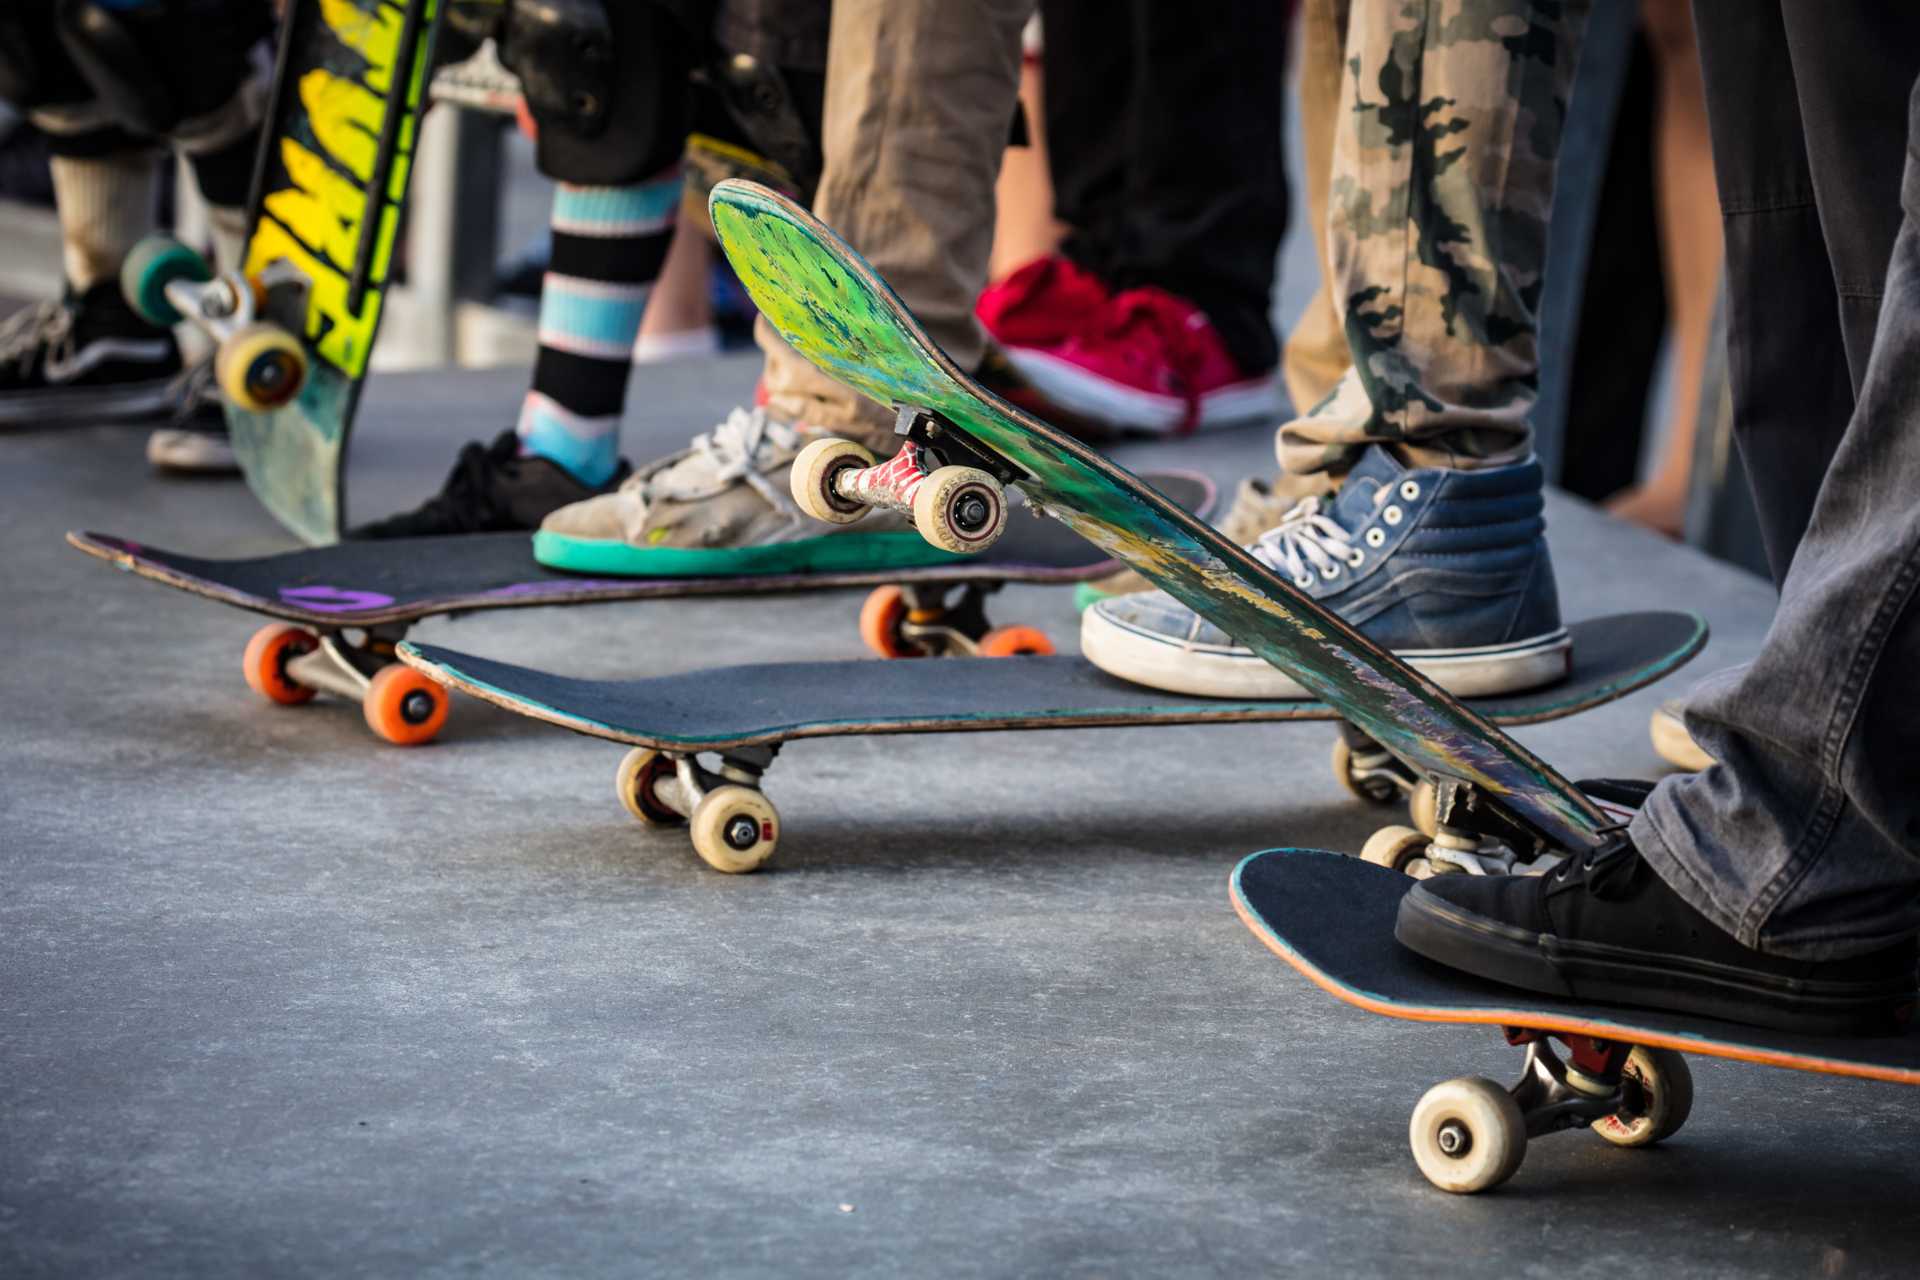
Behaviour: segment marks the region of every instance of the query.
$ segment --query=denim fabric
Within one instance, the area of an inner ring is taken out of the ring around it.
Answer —
[[[1631,827],[1634,840],[1660,875],[1694,906],[1748,945],[1775,954],[1813,959],[1860,955],[1920,930],[1920,620],[1912,601],[1920,576],[1920,154],[1920,82],[1910,90],[1907,156],[1900,196],[1905,218],[1894,244],[1879,320],[1854,411],[1814,501],[1811,518],[1786,575],[1779,611],[1758,658],[1701,686],[1689,702],[1687,727],[1719,764],[1697,775],[1667,779],[1655,790]]]

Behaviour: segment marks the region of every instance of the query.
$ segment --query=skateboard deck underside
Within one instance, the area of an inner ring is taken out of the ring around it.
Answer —
[[[1401,896],[1418,883],[1407,876],[1337,854],[1308,850],[1275,850],[1249,856],[1232,873],[1232,896],[1237,911],[1261,941],[1326,991],[1369,1012],[1416,1021],[1484,1024],[1577,1034],[1809,1071],[1920,1084],[1920,1033],[1862,1038],[1806,1036],[1653,1011],[1621,1010],[1522,991],[1439,966],[1398,945],[1392,931]]]
[[[441,0],[294,0],[281,38],[272,106],[255,176],[253,227],[244,270],[253,278],[274,262],[291,262],[310,283],[305,317],[272,316],[300,335],[308,355],[308,375],[298,398],[279,410],[261,413],[225,406],[235,454],[249,485],[269,512],[309,544],[335,542],[345,521],[343,475],[346,445],[377,330],[412,163]]]
[[[454,687],[515,711],[595,737],[665,750],[705,750],[777,743],[806,737],[1223,722],[1336,719],[1331,707],[1311,701],[1232,702],[1161,693],[1113,678],[1075,655],[954,664],[861,661],[749,665],[631,681],[580,680],[497,662],[429,645],[404,644],[402,659]],[[1705,624],[1690,614],[1620,615],[1574,626],[1575,671],[1568,680],[1542,690],[1474,703],[1476,710],[1494,722],[1520,724],[1558,718],[1618,697],[1664,675],[1696,653],[1705,636]]]
[[[245,559],[218,560],[187,556],[98,532],[70,533],[67,540],[78,549],[142,577],[253,612],[319,627],[356,627],[406,622],[450,612],[715,594],[752,594],[903,583],[1077,582],[1113,571],[1115,562],[1055,522],[1016,512],[1006,537],[986,556],[954,559],[946,564],[891,570],[695,578],[584,577],[548,569],[533,559],[529,536],[516,533],[349,543]],[[1176,502],[1204,512],[1214,499],[1213,485],[1196,474],[1165,473],[1150,478]]]
[[[731,182],[716,186],[709,207],[718,239],[754,302],[795,349],[828,374],[883,404],[911,406],[933,412],[1024,472],[1016,481],[1031,500],[1271,661],[1421,773],[1459,778],[1481,788],[1542,834],[1569,849],[1590,848],[1605,817],[1550,767],[1317,607],[1241,549],[1139,488],[1124,470],[975,385],[924,335],[888,286],[831,231],[787,200],[750,184]]]

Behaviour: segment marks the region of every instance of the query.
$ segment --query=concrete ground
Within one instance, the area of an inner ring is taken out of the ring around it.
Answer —
[[[610,794],[617,749],[462,699],[438,745],[385,748],[338,702],[283,710],[246,692],[237,659],[256,619],[107,570],[61,544],[64,529],[92,528],[204,554],[264,553],[290,544],[239,485],[150,478],[138,429],[0,435],[0,887],[0,1275],[1156,1274],[1909,1275],[1919,1235],[1913,1094],[1891,1087],[1700,1060],[1694,1120],[1664,1149],[1624,1153],[1585,1133],[1541,1140],[1507,1189],[1470,1201],[1432,1191],[1411,1165],[1404,1125],[1421,1090],[1454,1073],[1514,1074],[1520,1058],[1488,1030],[1391,1023],[1331,1001],[1271,957],[1231,914],[1225,876],[1243,853],[1284,843],[1354,849],[1383,817],[1345,798],[1328,775],[1325,724],[810,741],[788,748],[768,783],[787,820],[781,853],[762,875],[726,878],[698,863],[681,833],[637,828]],[[823,595],[499,613],[421,627],[421,638],[578,674],[633,675],[733,662],[856,655],[855,595]],[[1701,609],[1716,630],[1699,672],[1752,655],[1772,609],[1767,585],[1560,500],[1551,533],[1569,615],[1653,607]],[[521,374],[378,378],[353,455],[356,510],[372,516],[431,490],[459,442],[509,421]],[[749,390],[755,363],[737,358],[649,370],[637,388],[628,448],[646,454],[682,441]],[[1523,731],[1526,742],[1572,775],[1652,773],[1646,716],[1685,676],[1574,721]],[[1227,481],[1270,466],[1270,432],[1259,428],[1123,453],[1130,466],[1188,463]],[[1068,592],[1014,587],[996,612],[1074,640]]]

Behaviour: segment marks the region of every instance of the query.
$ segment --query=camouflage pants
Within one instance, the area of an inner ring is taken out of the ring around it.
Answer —
[[[1590,0],[1353,0],[1328,191],[1325,268],[1331,298],[1353,361],[1327,398],[1281,428],[1277,448],[1282,467],[1297,476],[1340,473],[1369,442],[1389,443],[1411,465],[1500,466],[1526,457],[1532,447],[1527,417],[1537,392],[1537,318],[1561,125]]]

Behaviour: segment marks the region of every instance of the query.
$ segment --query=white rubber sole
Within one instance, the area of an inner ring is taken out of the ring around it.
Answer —
[[[1184,400],[1125,387],[1050,354],[1022,348],[1007,348],[1007,360],[1047,399],[1074,415],[1122,429],[1162,435],[1179,434],[1188,410]],[[1196,430],[1277,416],[1280,406],[1277,376],[1270,374],[1209,392],[1201,400]]]
[[[238,474],[239,468],[230,440],[224,435],[174,428],[162,428],[153,432],[148,439],[146,453],[149,464],[160,470],[197,474]]]
[[[1290,676],[1244,649],[1179,642],[1139,631],[1109,619],[1097,606],[1082,613],[1081,645],[1085,658],[1107,673],[1139,685],[1184,695],[1247,700],[1306,700],[1314,697]],[[1510,644],[1462,649],[1401,651],[1396,655],[1457,698],[1483,697],[1529,689],[1565,678],[1570,667],[1572,642],[1565,629]]]
[[[58,388],[0,397],[0,426],[92,425],[114,421],[135,421],[171,412],[177,402],[177,374],[161,380],[125,385]]]

